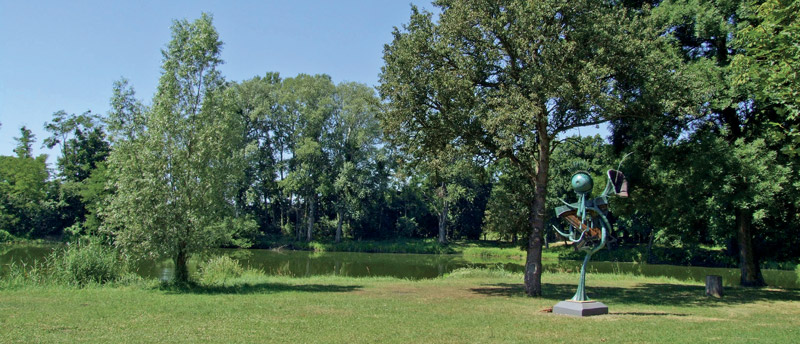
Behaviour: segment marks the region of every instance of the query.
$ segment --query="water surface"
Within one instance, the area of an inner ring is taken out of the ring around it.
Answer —
[[[522,261],[497,261],[454,255],[361,253],[338,252],[320,253],[301,251],[291,251],[219,249],[208,252],[205,257],[216,255],[228,255],[237,260],[245,267],[261,270],[268,274],[301,277],[320,275],[334,275],[360,277],[365,276],[387,276],[410,279],[435,278],[459,268],[470,267],[500,267],[511,272],[522,272],[524,268]],[[684,281],[704,281],[706,275],[719,275],[723,277],[723,283],[728,286],[733,286],[738,284],[740,274],[738,269],[714,268],[610,262],[590,262],[589,272],[625,274],[654,277],[668,277]],[[4,270],[9,262],[25,263],[29,264],[36,260],[42,261],[54,246],[39,246],[0,246],[0,265]],[[771,286],[786,288],[800,288],[800,276],[794,271],[764,269],[762,272],[767,283]],[[173,276],[174,268],[170,261],[142,263],[136,271],[144,277],[166,280]],[[581,261],[544,260],[545,271],[579,272]],[[190,260],[190,273],[196,273],[199,259]]]

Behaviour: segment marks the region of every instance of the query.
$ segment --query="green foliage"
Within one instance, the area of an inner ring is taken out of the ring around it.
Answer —
[[[33,158],[32,150],[32,146],[35,141],[35,136],[27,127],[23,126],[20,129],[20,137],[13,139],[17,142],[17,146],[14,151],[18,158]]]
[[[679,62],[668,41],[649,18],[649,7],[633,10],[594,1],[511,1],[503,3],[472,1],[438,1],[434,4],[441,9],[437,22],[433,22],[433,15],[413,7],[409,23],[393,32],[393,41],[385,47],[380,89],[381,95],[388,103],[382,119],[393,143],[410,147],[421,146],[434,154],[445,152],[453,146],[476,156],[493,159],[507,158],[522,175],[533,195],[530,199],[530,250],[540,252],[545,226],[545,203],[549,177],[550,155],[560,134],[577,127],[598,124],[620,116],[648,116],[650,107],[666,102],[669,86],[679,74]],[[529,267],[525,280],[528,293],[533,296],[541,294],[540,269]]]
[[[511,278],[518,277],[518,275],[514,273],[504,270],[501,268],[488,268],[484,269],[468,268],[461,268],[453,271],[443,276],[443,278],[448,279],[482,278],[490,278],[494,279],[501,278]]]
[[[244,270],[239,261],[231,258],[229,256],[223,255],[224,256],[215,257],[210,259],[201,265],[200,270],[200,283],[204,285],[223,285],[232,279],[241,277],[244,272]]]
[[[74,136],[66,141],[64,145],[63,155],[58,160],[58,165],[60,169],[60,174],[68,181],[79,182],[89,178],[94,169],[100,164],[105,161],[110,151],[110,145],[106,138],[105,133],[101,127],[94,127],[94,128],[82,130],[77,127],[74,132]]]
[[[54,196],[53,184],[48,182],[49,174],[46,164],[47,155],[41,155],[37,158],[0,156],[0,229],[5,231],[17,237],[32,238],[38,238],[52,233],[59,229],[57,214],[57,203],[53,200]]]
[[[469,247],[464,249],[463,254],[466,257],[500,258],[509,259],[524,259],[526,255],[526,252],[517,248],[475,247]]]
[[[396,228],[397,228],[397,232],[400,237],[407,238],[411,237],[418,229],[418,225],[416,221],[413,217],[402,216],[397,219]]]
[[[125,274],[126,270],[126,264],[117,253],[114,249],[94,242],[82,243],[69,244],[62,252],[58,252],[49,258],[49,262],[54,270],[53,274],[62,278],[69,284],[83,286],[94,283],[101,284],[115,281]]]
[[[110,171],[116,191],[104,212],[106,220],[104,226],[123,250],[137,259],[160,257],[173,259],[176,264],[176,278],[180,283],[188,280],[187,260],[190,255],[203,249],[232,243],[242,231],[248,231],[254,227],[244,224],[250,221],[235,216],[233,201],[238,193],[236,189],[243,177],[245,143],[241,134],[244,129],[243,119],[236,114],[231,91],[227,89],[216,67],[222,62],[219,55],[221,45],[209,15],[205,14],[192,23],[185,20],[173,22],[172,39],[163,53],[163,71],[152,107],[144,116],[146,130],[129,140],[116,142],[110,158]]]
[[[105,284],[124,285],[138,284],[143,280],[129,270],[127,260],[114,248],[101,244],[97,241],[83,240],[68,244],[64,247],[55,249],[42,261],[36,261],[30,264],[13,262],[4,268],[0,279],[6,287],[47,286],[61,286],[82,287]]]
[[[640,246],[630,246],[618,247],[612,250],[606,249],[599,251],[591,257],[593,261],[628,262],[688,266],[717,267],[723,268],[736,267],[739,263],[723,250],[716,250],[704,248],[698,246],[690,247],[671,247],[659,245],[652,247],[651,257],[648,263],[648,254],[646,246],[638,245]],[[586,252],[576,251],[570,248],[562,250],[558,253],[558,259],[579,260],[583,260]]]
[[[135,91],[127,79],[123,78],[113,83],[113,94],[110,102],[112,108],[108,116],[104,121],[107,126],[111,141],[128,140],[132,140],[141,135],[145,129],[145,121],[144,114],[147,110],[145,106],[135,97]]]
[[[458,253],[462,250],[461,246],[456,244],[442,245],[438,243],[435,239],[401,239],[381,241],[364,240],[360,241],[352,240],[344,240],[338,243],[332,242],[322,242],[314,241],[310,242],[300,241],[293,241],[277,239],[272,238],[266,241],[264,245],[260,245],[260,247],[271,248],[286,248],[300,250],[309,250],[319,252],[354,252],[377,253],[404,253],[427,254],[449,254]]]
[[[0,243],[11,242],[17,239],[15,237],[5,230],[0,229]]]
[[[800,49],[796,43],[800,30],[800,1],[789,1],[769,0],[767,1],[747,1],[740,13],[747,21],[736,32],[735,46],[745,52],[734,57],[732,64],[734,85],[745,88],[757,101],[772,104],[778,116],[769,122],[781,130],[771,133],[787,143],[780,150],[785,154],[796,156],[800,145],[800,84],[797,72],[800,68]]]

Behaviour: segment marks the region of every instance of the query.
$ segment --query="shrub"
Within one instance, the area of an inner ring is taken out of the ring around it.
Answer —
[[[208,285],[223,284],[227,282],[228,280],[241,277],[244,272],[243,268],[239,262],[227,256],[218,256],[210,259],[201,266],[200,271],[200,283]]]
[[[100,284],[114,281],[120,278],[126,270],[126,265],[119,257],[116,251],[109,247],[94,242],[71,244],[62,252],[56,252],[47,259],[53,270],[53,274],[56,278],[60,277],[70,284],[74,284],[80,286],[84,286],[91,283],[96,283]]]
[[[16,240],[16,238],[8,232],[4,230],[0,229],[0,243],[9,242]]]
[[[326,252],[327,250],[326,245],[323,244],[318,242],[309,242],[308,245],[309,249],[315,252]]]
[[[454,270],[448,274],[443,277],[450,279],[467,278],[514,278],[518,277],[518,274],[513,273],[498,267],[499,268],[461,268]]]
[[[485,247],[469,247],[463,250],[463,255],[466,257],[473,257],[496,258],[516,259],[518,260],[526,258],[526,252],[521,250],[518,248],[507,248]]]

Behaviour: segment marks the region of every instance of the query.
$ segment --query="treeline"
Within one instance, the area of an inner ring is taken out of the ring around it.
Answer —
[[[27,128],[21,128],[15,155],[0,157],[0,236],[25,238],[94,236],[138,257],[170,257],[183,267],[188,256],[206,247],[243,246],[274,240],[327,241],[404,238],[477,239],[487,234],[528,247],[527,292],[538,296],[542,244],[557,240],[550,228],[564,225],[552,216],[561,199],[573,201],[568,178],[579,169],[594,175],[597,194],[603,186],[605,170],[621,166],[631,184],[631,198],[611,201],[615,224],[612,243],[666,246],[689,251],[702,246],[722,248],[743,270],[743,284],[760,285],[759,260],[791,261],[800,257],[800,219],[797,96],[798,53],[789,38],[798,32],[798,2],[735,2],[723,4],[676,1],[588,2],[512,1],[506,6],[459,1],[439,1],[440,17],[414,8],[409,23],[395,30],[392,42],[386,45],[378,92],[360,83],[335,83],[326,75],[282,77],[274,72],[241,82],[226,81],[218,70],[221,43],[209,17],[173,23],[172,40],[163,50],[162,74],[155,97],[146,106],[124,79],[114,84],[110,111],[107,115],[55,113],[45,127],[50,134],[44,146],[61,148],[55,171],[48,170],[45,156],[32,156],[35,139]],[[569,137],[573,128],[610,122],[610,143],[599,137]]]
[[[439,234],[441,197],[437,193],[438,184],[421,171],[402,164],[404,158],[385,141],[377,118],[382,105],[371,87],[356,83],[334,84],[327,75],[302,75],[283,79],[275,72],[238,83],[227,82],[220,86],[237,131],[210,137],[205,144],[231,148],[221,153],[237,158],[237,170],[228,171],[234,178],[224,185],[225,203],[229,203],[236,218],[248,220],[239,236],[253,243],[264,237],[282,237],[305,241],[316,240],[422,238],[435,237]],[[63,239],[85,235],[107,235],[100,227],[110,213],[111,197],[117,193],[115,174],[109,168],[109,155],[119,153],[133,143],[144,144],[143,137],[150,137],[161,123],[148,123],[148,112],[154,111],[135,98],[134,90],[124,79],[114,84],[111,112],[104,117],[90,112],[78,115],[57,111],[45,126],[52,135],[44,140],[44,147],[60,147],[55,172],[47,168],[47,155],[33,156],[36,139],[26,127],[21,128],[14,156],[2,156],[2,215],[0,225],[6,237]],[[490,188],[488,175],[482,166],[461,161],[459,174],[447,184],[469,191],[471,196],[448,206],[446,224],[448,239],[478,239],[482,233],[481,224]],[[135,156],[125,156],[127,165],[116,168],[138,168],[143,162]],[[184,156],[158,156],[163,163],[176,162]],[[214,130],[208,121],[198,122],[195,130]],[[147,147],[137,147],[131,154],[141,154]],[[163,130],[181,124],[171,120]],[[136,179],[146,177],[146,171],[137,171]],[[153,149],[165,146],[166,142],[158,141]],[[229,130],[221,124],[216,130]],[[181,144],[188,150],[190,142]]]

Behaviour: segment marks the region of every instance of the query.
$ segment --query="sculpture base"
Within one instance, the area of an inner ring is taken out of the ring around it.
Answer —
[[[608,314],[608,307],[601,302],[595,301],[577,301],[568,300],[560,302],[553,307],[553,313],[580,317],[597,315]]]

